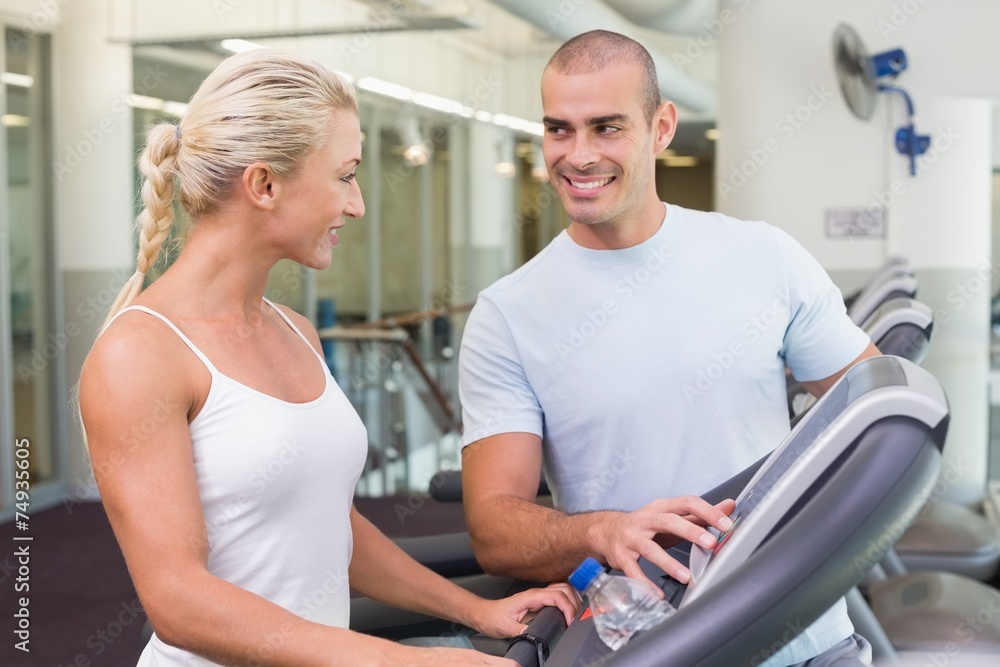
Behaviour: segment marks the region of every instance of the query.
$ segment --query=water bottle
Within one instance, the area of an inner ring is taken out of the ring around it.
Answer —
[[[676,611],[668,602],[660,599],[656,591],[648,582],[605,573],[603,568],[594,558],[588,558],[569,576],[569,581],[574,588],[587,598],[598,634],[607,646],[615,650],[626,644],[635,633],[651,628],[671,616]]]

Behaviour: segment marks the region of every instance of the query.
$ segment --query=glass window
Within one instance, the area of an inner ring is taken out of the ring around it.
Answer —
[[[56,479],[59,472],[54,425],[62,418],[53,401],[56,371],[68,341],[68,333],[55,331],[53,325],[52,267],[53,261],[50,170],[45,167],[50,163],[47,134],[48,120],[48,37],[7,28],[5,36],[4,107],[2,119],[6,142],[4,215],[7,221],[8,252],[4,269],[9,293],[12,384],[11,390],[14,436],[30,442],[30,470],[33,489],[38,483]]]

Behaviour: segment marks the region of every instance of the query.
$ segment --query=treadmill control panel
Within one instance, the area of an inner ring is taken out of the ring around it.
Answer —
[[[747,525],[764,534],[758,536],[746,557],[765,542],[775,527],[774,523],[762,525],[762,521],[751,521],[756,509],[773,495],[773,491],[788,484],[793,475],[788,474],[796,467],[802,468],[830,436],[826,432],[845,412],[851,405],[869,393],[882,388],[907,385],[907,377],[897,362],[888,356],[878,359],[878,372],[853,377],[849,372],[828,391],[772,455],[736,500],[736,507],[731,517],[734,526],[724,533],[712,528],[707,528],[717,539],[717,545],[709,551],[693,545],[691,552],[690,567],[692,574],[691,591],[698,587],[708,567],[727,551]],[[771,504],[766,513],[776,521],[785,513]]]

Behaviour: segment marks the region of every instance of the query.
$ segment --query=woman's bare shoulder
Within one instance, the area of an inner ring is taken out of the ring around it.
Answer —
[[[150,314],[139,311],[130,311],[122,314],[99,335],[85,361],[80,375],[80,403],[84,418],[108,419],[117,422],[129,419],[131,415],[141,415],[149,405],[159,402],[189,409],[193,388],[190,360],[191,354],[182,340],[166,324]]]

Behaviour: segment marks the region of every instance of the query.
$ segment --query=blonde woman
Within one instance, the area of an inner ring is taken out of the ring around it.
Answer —
[[[497,638],[520,633],[526,613],[553,604],[572,617],[577,599],[564,584],[494,602],[480,599],[415,563],[354,509],[351,498],[368,450],[365,428],[323,364],[317,332],[306,319],[263,298],[268,270],[285,257],[317,270],[328,266],[339,228],[365,211],[354,175],[362,156],[357,100],[349,87],[323,66],[291,53],[263,49],[229,58],[203,82],[180,124],[151,127],[139,165],[145,178],[136,273],[121,292],[84,366],[80,386],[81,415],[103,502],[155,634],[141,655],[139,665],[514,665],[509,661],[462,649],[408,647],[348,631],[349,587],[389,604],[450,619]],[[145,291],[142,282],[172,228],[174,187],[194,226],[177,261]]]

